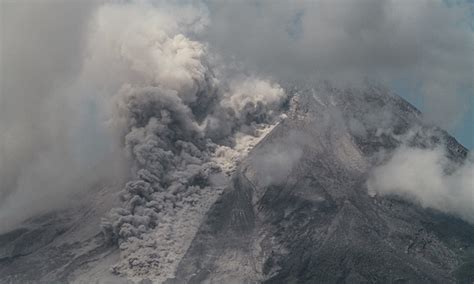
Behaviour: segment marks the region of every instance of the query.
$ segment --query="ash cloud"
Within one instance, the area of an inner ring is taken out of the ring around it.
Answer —
[[[128,275],[159,272],[161,278],[171,277],[175,266],[184,252],[190,236],[196,231],[205,213],[223,190],[220,181],[229,173],[223,173],[228,165],[227,156],[219,156],[219,149],[226,149],[238,152],[242,150],[240,144],[257,137],[262,129],[277,121],[280,108],[287,96],[280,86],[269,79],[243,73],[232,66],[225,66],[226,62],[212,53],[207,45],[194,39],[208,25],[207,10],[201,6],[183,4],[180,10],[166,5],[147,3],[110,3],[102,6],[96,11],[92,25],[94,29],[87,47],[89,56],[84,69],[88,78],[104,86],[110,104],[106,106],[111,118],[110,124],[116,131],[118,140],[122,141],[124,149],[132,164],[132,177],[120,193],[121,207],[112,209],[102,224],[104,234],[110,241],[119,245],[124,259],[113,267],[114,273]],[[97,82],[97,77],[108,76],[107,70],[112,65],[118,72]],[[155,242],[152,248],[144,249],[142,243]],[[231,155],[232,163],[239,162]]]
[[[104,232],[110,240],[119,244],[128,255],[136,239],[144,239],[149,234],[161,232],[185,211],[200,210],[201,206],[219,195],[219,189],[215,185],[223,166],[216,157],[216,149],[224,147],[237,148],[237,136],[244,135],[256,137],[260,130],[278,119],[278,110],[287,96],[280,86],[270,80],[229,70],[235,68],[222,66],[225,62],[212,54],[206,44],[192,39],[208,25],[207,10],[199,5],[185,5],[180,9],[151,3],[131,4],[110,3],[102,6],[96,11],[92,25],[94,29],[87,47],[89,56],[84,68],[87,77],[104,86],[111,105],[107,106],[112,125],[116,131],[132,164],[132,177],[121,193],[122,207],[113,209],[103,223]],[[112,66],[118,71],[114,76],[97,81],[97,76],[108,76],[105,69]],[[125,267],[120,262],[115,270],[124,272]],[[133,267],[148,264],[139,261]]]
[[[111,179],[117,181],[129,176],[122,170],[132,165],[134,180],[125,187],[123,198],[129,211],[127,216],[133,216],[133,230],[128,224],[128,236],[142,225],[152,226],[160,209],[152,200],[168,200],[172,206],[192,192],[191,184],[199,184],[197,188],[207,186],[209,175],[220,167],[212,161],[216,147],[234,149],[237,143],[234,135],[256,137],[264,127],[277,119],[279,107],[286,97],[284,90],[269,79],[243,73],[236,66],[225,67],[226,60],[209,51],[207,44],[194,39],[209,26],[208,8],[200,4],[171,5],[163,2],[143,1],[138,3],[85,1],[76,3],[60,3],[45,1],[35,3],[21,2],[2,2],[2,13],[9,12],[2,30],[2,85],[0,130],[2,130],[0,175],[2,182],[0,193],[0,217],[3,223],[12,227],[28,217],[69,205],[67,200],[74,196],[83,194],[96,183]],[[175,197],[169,198],[151,196],[158,191],[167,191]]]

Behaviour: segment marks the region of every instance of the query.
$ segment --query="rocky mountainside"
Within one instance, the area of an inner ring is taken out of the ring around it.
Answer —
[[[286,117],[252,149],[246,158],[239,164],[222,193],[199,222],[197,231],[185,238],[191,239],[181,254],[176,254],[175,277],[167,277],[166,283],[450,283],[458,282],[467,283],[474,281],[474,226],[462,220],[393,196],[369,194],[366,183],[371,169],[380,162],[380,152],[389,153],[402,143],[401,138],[413,128],[419,129],[418,134],[410,137],[408,142],[415,147],[427,147],[433,143],[446,145],[449,158],[456,163],[462,163],[467,157],[467,150],[444,131],[423,124],[418,111],[404,100],[377,88],[370,88],[362,91],[327,88],[323,90],[288,88],[293,95]],[[118,249],[104,238],[100,230],[100,219],[114,203],[117,193],[106,187],[93,193],[95,202],[87,202],[66,212],[59,212],[29,221],[23,228],[0,235],[0,283],[120,283],[129,281],[111,273],[110,267],[120,258]],[[148,275],[159,274],[142,271],[141,276],[132,280],[161,281]]]
[[[355,94],[333,90],[331,96],[319,96],[312,90],[303,90],[295,98],[288,118],[284,120],[252,150],[233,178],[232,184],[211,210],[178,269],[177,277],[167,283],[258,283],[445,283],[457,282],[472,283],[473,259],[466,260],[466,251],[472,250],[474,243],[474,226],[455,218],[428,210],[394,197],[369,196],[366,185],[367,173],[374,164],[374,155],[382,148],[388,151],[396,147],[399,142],[391,136],[378,134],[367,118],[374,110],[389,113],[393,131],[401,134],[420,122],[418,111],[402,99],[374,89],[370,92]],[[437,141],[448,139],[448,152],[459,161],[465,159],[467,151],[444,132],[438,130],[437,134],[426,139]],[[421,147],[427,142],[419,138],[411,142]],[[285,168],[278,169],[278,162],[288,163]],[[382,127],[383,120],[376,123]],[[358,131],[363,127],[365,134]],[[360,124],[356,128],[351,123]]]

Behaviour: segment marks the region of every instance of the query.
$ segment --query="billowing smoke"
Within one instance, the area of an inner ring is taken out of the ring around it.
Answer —
[[[88,59],[84,66],[85,78],[103,86],[111,104],[106,106],[111,117],[111,123],[122,142],[127,155],[132,162],[133,179],[126,184],[120,196],[123,206],[112,210],[103,223],[104,233],[114,242],[119,243],[126,256],[137,252],[132,248],[138,239],[153,238],[158,234],[161,241],[170,240],[168,244],[159,246],[167,252],[162,254],[157,250],[153,251],[154,257],[147,258],[145,251],[136,263],[119,263],[115,268],[118,273],[124,273],[124,269],[155,266],[164,269],[178,259],[167,253],[178,250],[183,240],[179,235],[166,236],[182,229],[194,230],[196,225],[181,216],[193,212],[195,218],[203,215],[222,190],[216,185],[223,175],[227,163],[225,155],[220,154],[223,148],[231,150],[243,148],[238,144],[245,137],[256,137],[271,124],[278,120],[278,110],[287,98],[284,90],[276,83],[251,75],[235,74],[235,68],[223,66],[222,60],[212,55],[206,45],[193,39],[208,24],[206,9],[199,6],[184,5],[181,9],[161,5],[143,4],[111,4],[102,5],[94,16],[92,33],[87,47]],[[115,73],[106,72],[111,67]],[[179,227],[175,222],[185,222]]]
[[[435,209],[460,217],[474,224],[474,162],[471,157],[466,160],[462,165],[455,165],[454,162],[447,158],[443,147],[428,148],[424,149],[406,146],[402,146],[397,149],[386,163],[374,169],[368,183],[369,190],[372,194],[389,195],[397,195],[419,204],[423,207]]]
[[[187,190],[189,183],[205,186],[210,173],[220,168],[211,162],[216,149],[243,149],[235,142],[251,140],[259,135],[264,128],[277,117],[275,110],[282,104],[286,96],[282,88],[268,80],[236,72],[234,67],[222,65],[224,60],[210,53],[206,44],[192,39],[209,26],[208,9],[202,5],[169,5],[165,3],[155,4],[150,1],[135,3],[104,3],[86,2],[75,4],[59,4],[46,1],[33,6],[30,2],[6,3],[1,5],[9,11],[2,37],[4,53],[2,67],[13,66],[12,70],[4,70],[1,102],[2,130],[0,175],[2,182],[0,194],[2,224],[12,226],[30,216],[64,206],[67,200],[109,177],[115,180],[126,175],[120,170],[126,162],[119,148],[125,147],[126,156],[134,165],[134,174],[141,183],[130,183],[126,188],[133,197],[144,193],[138,189],[146,181],[152,184],[152,191],[165,190],[175,195]],[[14,30],[22,23],[31,37]],[[39,40],[45,47],[34,42],[35,36],[52,36]],[[216,158],[219,163],[226,163],[227,154]],[[128,214],[143,215],[142,210],[138,209]],[[68,23],[63,28],[58,21]]]

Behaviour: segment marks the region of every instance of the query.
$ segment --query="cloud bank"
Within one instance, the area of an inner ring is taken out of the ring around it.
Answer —
[[[474,224],[474,162],[470,156],[462,165],[452,165],[453,162],[446,158],[446,153],[442,147],[424,149],[402,146],[397,149],[386,163],[374,169],[368,183],[369,192],[373,194],[387,195],[394,194],[421,205],[422,207],[436,209],[462,218]],[[447,170],[453,167],[452,173]]]

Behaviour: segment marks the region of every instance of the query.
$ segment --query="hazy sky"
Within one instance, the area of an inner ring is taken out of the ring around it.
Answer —
[[[447,131],[452,135],[464,146],[472,151],[474,148],[474,97],[472,87],[470,90],[466,90],[462,95],[466,97],[465,103],[466,103],[465,107],[466,109],[464,115],[454,127]],[[416,91],[411,90],[402,84],[393,86],[394,91],[422,111],[424,111],[425,108],[422,97],[416,95]]]

